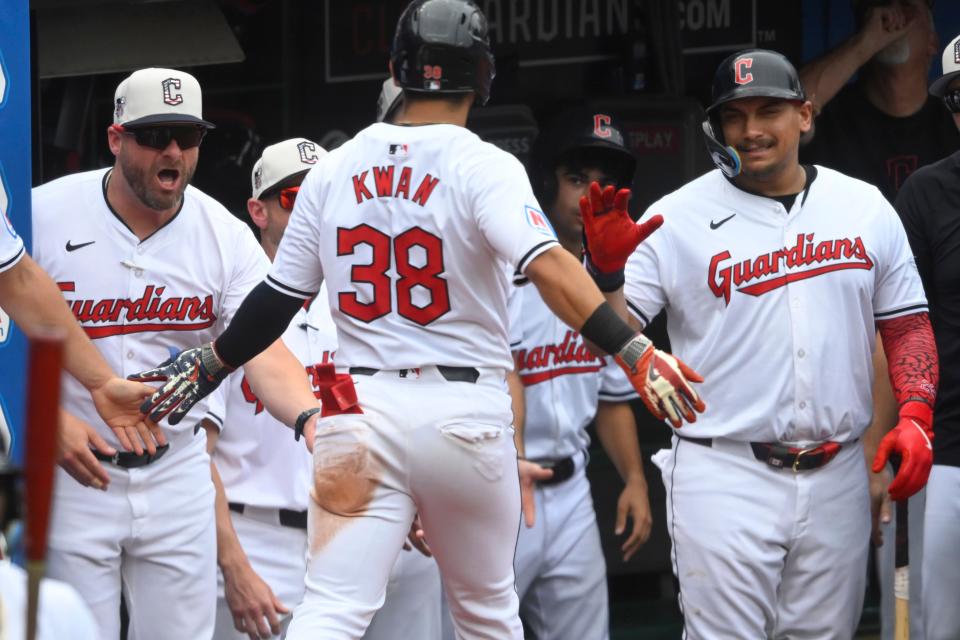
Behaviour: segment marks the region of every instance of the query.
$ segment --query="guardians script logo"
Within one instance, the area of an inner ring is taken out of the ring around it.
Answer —
[[[580,338],[579,333],[568,330],[560,344],[551,344],[520,350],[516,356],[521,383],[528,386],[564,375],[598,372],[604,365],[604,361],[589,350]]]
[[[732,289],[753,296],[759,296],[791,283],[846,269],[872,269],[874,265],[868,255],[861,237],[827,240],[816,243],[812,234],[798,234],[795,245],[738,262],[731,262],[731,253],[726,250],[715,255],[710,260],[708,282],[710,289],[717,297],[722,297],[729,306]]]
[[[91,339],[145,332],[174,331],[194,331],[211,327],[218,320],[213,309],[213,298],[211,294],[203,298],[197,297],[163,296],[166,286],[147,285],[141,297],[133,299],[110,298],[97,300],[87,299],[67,299],[73,313]],[[58,286],[64,293],[75,292],[76,282],[59,282]]]

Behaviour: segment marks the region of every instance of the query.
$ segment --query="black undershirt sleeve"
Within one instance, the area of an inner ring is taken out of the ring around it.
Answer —
[[[241,304],[229,326],[215,341],[214,347],[217,354],[224,363],[233,368],[238,368],[266,349],[282,335],[297,312],[304,304],[304,299],[283,294],[265,282],[261,282],[247,296]]]

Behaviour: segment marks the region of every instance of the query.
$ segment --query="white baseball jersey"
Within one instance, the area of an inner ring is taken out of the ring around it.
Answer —
[[[524,386],[525,405],[524,444],[527,459],[560,460],[586,449],[590,442],[586,428],[597,412],[598,400],[614,402],[636,398],[636,393],[623,371],[608,357],[600,357],[590,352],[580,335],[568,327],[550,311],[535,287],[516,288],[519,310],[518,325],[511,325],[511,344],[517,365],[517,371]]]
[[[645,324],[665,308],[672,351],[706,378],[698,388],[708,408],[694,426],[698,437],[722,436],[745,441],[849,441],[859,437],[871,420],[872,353],[877,320],[926,311],[926,298],[898,215],[875,187],[824,167],[816,167],[817,176],[787,211],[779,201],[741,191],[715,169],[654,203],[644,215],[663,214],[665,225],[640,245],[627,263],[625,293],[631,311]]]
[[[106,202],[107,169],[66,176],[33,190],[34,258],[58,283],[75,316],[113,370],[123,376],[152,368],[175,352],[210,341],[223,330],[248,292],[263,278],[269,264],[250,230],[217,202],[190,186],[185,190],[182,207],[173,218],[141,242]],[[214,492],[204,434],[195,435],[194,428],[205,413],[206,403],[173,428],[164,422],[170,448],[164,457],[140,468],[128,469],[105,462],[110,484],[106,492],[92,492],[58,469],[54,509],[51,519],[48,568],[50,575],[70,582],[87,600],[105,637],[117,637],[120,631],[120,585],[131,605],[130,635],[137,638],[182,637],[196,638],[212,636],[216,603],[216,534],[213,514]],[[93,425],[105,440],[121,451],[118,441],[96,413],[89,395],[71,376],[63,376],[63,404],[68,411]],[[136,603],[169,602],[176,615]]]
[[[398,369],[435,364],[453,366],[474,365],[505,370],[511,368],[506,327],[507,279],[496,258],[511,264],[518,279],[531,260],[557,244],[552,228],[540,211],[522,165],[513,157],[461,127],[446,124],[406,127],[377,123],[360,132],[356,137],[321,159],[305,180],[267,282],[283,293],[308,298],[327,281],[331,309],[339,334],[338,365]]]
[[[294,439],[292,430],[272,417],[252,389],[244,374],[230,376],[219,388],[206,417],[222,428],[213,457],[222,480],[228,500],[252,506],[306,511],[309,501],[309,491],[312,481],[312,458],[303,442]],[[304,364],[308,378],[319,398],[316,366],[331,362],[337,347],[336,331],[331,321],[325,290],[321,289],[308,308],[299,310],[282,337],[288,349]]]
[[[226,327],[244,297],[263,277],[270,264],[249,228],[213,199],[190,186],[186,189],[182,208],[171,221],[141,242],[105,201],[107,169],[65,176],[33,190],[34,257],[59,285],[81,325],[117,375],[125,376],[152,368],[175,352],[212,340]],[[67,410],[91,424],[113,446],[120,444],[98,416],[88,393],[72,376],[63,375],[63,403]],[[205,412],[205,400],[199,410],[190,412],[177,426],[162,425],[171,433],[192,431]]]
[[[21,237],[17,234],[9,220],[5,214],[0,214],[0,220],[3,224],[3,228],[0,231],[0,272],[5,271],[12,267],[22,258],[25,253],[24,245]]]

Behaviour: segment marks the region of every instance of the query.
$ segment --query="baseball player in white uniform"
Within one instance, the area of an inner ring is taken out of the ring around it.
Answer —
[[[574,258],[559,246],[534,197],[520,162],[464,129],[470,105],[487,99],[494,72],[485,16],[469,0],[416,0],[401,14],[390,64],[405,94],[401,123],[376,123],[321,159],[307,176],[269,276],[248,297],[225,332],[214,341],[193,349],[164,370],[169,379],[145,409],[177,420],[239,365],[280,335],[299,307],[326,283],[339,343],[336,362],[341,373],[322,388],[324,417],[317,425],[313,408],[304,410],[295,426],[315,442],[306,593],[288,630],[288,638],[359,639],[383,600],[389,574],[417,512],[441,571],[458,638],[522,638],[512,563],[520,510],[516,452],[512,439],[510,398],[505,389],[504,373],[512,367],[505,323],[507,282],[503,261],[536,284],[551,309],[619,363],[656,412],[691,421],[705,407],[688,381],[700,378],[625,325]],[[657,223],[635,228],[637,238],[652,232]]]
[[[665,226],[632,254],[626,267],[625,301],[641,326],[665,309],[672,347],[707,377],[702,389],[711,409],[694,428],[677,430],[672,447],[655,455],[667,492],[667,516],[686,638],[852,638],[859,618],[864,594],[870,518],[861,436],[871,419],[872,348],[878,327],[890,362],[891,382],[899,404],[900,422],[881,442],[874,469],[896,450],[905,460],[889,491],[896,499],[921,488],[931,467],[930,428],[937,378],[937,360],[924,294],[900,220],[876,188],[825,168],[800,166],[797,157],[800,133],[809,129],[812,111],[791,64],[780,53],[750,49],[727,58],[717,70],[705,131],[718,168],[652,204],[646,215],[663,214]],[[587,204],[585,214],[590,251],[604,253],[604,239],[630,220],[625,215],[592,218]]]
[[[244,376],[233,376],[210,397],[214,400],[204,422],[214,465],[215,485],[219,482],[226,497],[218,505],[218,562],[221,568],[218,585],[217,625],[214,637],[220,640],[283,635],[289,620],[288,614],[303,598],[307,543],[307,517],[312,459],[304,444],[289,437],[289,429],[269,415]],[[249,214],[260,231],[261,245],[272,262],[305,173],[326,153],[317,143],[296,137],[267,147],[253,169]],[[399,637],[428,640],[438,637],[440,620],[440,579],[435,562],[419,553],[403,553],[398,559],[383,608],[379,610],[365,636],[366,640]],[[319,398],[318,367],[331,366],[338,342],[324,289],[298,312],[283,335],[283,342],[302,362]]]
[[[589,424],[595,417],[598,436],[626,483],[618,501],[617,535],[625,532],[627,518],[633,521],[622,547],[627,560],[648,537],[652,522],[633,412],[627,401],[637,396],[622,370],[608,358],[592,354],[581,337],[552,314],[535,289],[524,287],[514,290],[519,311],[511,316],[511,345],[525,398],[523,441],[525,461],[520,462],[521,478],[527,466],[551,472],[534,486],[535,519],[520,528],[515,564],[524,627],[536,638],[555,639],[609,638],[609,618],[605,559],[586,472]],[[591,182],[627,186],[632,180],[636,161],[625,146],[622,134],[608,114],[578,109],[563,114],[542,132],[535,151],[534,189],[563,247],[576,256],[581,256],[582,225],[578,203]]]
[[[183,347],[212,336],[225,327],[242,299],[270,266],[249,229],[209,197],[188,185],[198,160],[198,147],[210,124],[201,118],[201,91],[196,79],[182,71],[144,68],[128,77],[117,87],[113,125],[106,132],[117,163],[112,168],[67,176],[33,190],[33,218],[36,260],[56,280],[76,318],[112,368],[125,375],[133,373]],[[92,493],[63,473],[58,474],[49,544],[49,574],[72,584],[88,602],[106,638],[118,637],[121,590],[130,614],[131,638],[206,638],[212,636],[216,598],[214,494],[203,430],[197,433],[200,415],[176,426],[163,424],[166,443],[137,451],[93,452],[105,464],[110,482],[104,493]],[[287,385],[303,381],[302,366],[279,344],[247,367],[247,375],[261,379],[257,393],[269,401]],[[115,449],[122,443],[95,414],[93,403],[72,377],[63,377],[64,407],[96,428],[101,438]]]

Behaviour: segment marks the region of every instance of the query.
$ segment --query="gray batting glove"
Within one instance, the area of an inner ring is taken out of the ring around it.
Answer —
[[[213,343],[207,343],[201,347],[184,350],[160,364],[157,368],[131,375],[128,379],[143,382],[165,382],[149,399],[140,406],[140,411],[156,423],[167,417],[170,425],[177,425],[194,405],[215,390],[219,385],[233,370],[221,361],[213,348]]]

